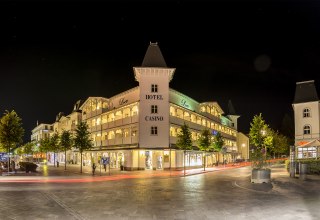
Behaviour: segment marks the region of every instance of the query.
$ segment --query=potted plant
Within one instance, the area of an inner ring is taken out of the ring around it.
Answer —
[[[250,142],[252,146],[251,159],[252,166],[251,181],[253,183],[269,183],[271,178],[271,171],[266,161],[267,159],[267,148],[271,146],[273,141],[272,134],[271,130],[262,117],[261,112],[259,115],[255,115],[252,121],[249,134]]]

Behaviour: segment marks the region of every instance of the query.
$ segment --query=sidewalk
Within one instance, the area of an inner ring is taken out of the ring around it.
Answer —
[[[82,174],[80,171],[80,165],[67,164],[66,171],[63,163],[58,167],[51,165],[53,164],[45,165],[38,164],[37,172],[29,173],[24,172],[26,171],[11,172],[9,173],[3,172],[2,175],[12,179],[24,179],[36,177],[46,177],[47,180],[51,178],[55,179],[59,178],[78,179],[82,179],[90,177],[90,179],[94,178],[103,177],[112,177],[112,179],[117,178],[140,178],[163,177],[178,177],[194,175],[217,171],[237,168],[241,167],[248,166],[248,163],[240,163],[238,164],[232,164],[209,167],[202,169],[204,168],[190,169],[186,168],[185,172],[183,169],[177,170],[150,170],[128,171],[121,171],[120,169],[116,169],[107,167],[106,172],[103,167],[97,166],[96,170],[94,175],[92,175],[92,170],[91,166],[82,166]]]
[[[152,170],[130,171],[121,171],[118,169],[110,169],[110,174],[108,166],[106,172],[101,166],[101,174],[100,171],[100,166],[97,166],[95,175],[92,175],[92,170],[90,166],[82,166],[82,173],[80,173],[80,165],[67,165],[66,171],[63,163],[60,167],[55,167],[52,165],[41,165],[37,168],[38,172],[34,173],[28,173],[22,172],[5,174],[0,178],[0,182],[35,182],[39,183],[43,182],[62,183],[90,182],[107,181],[115,181],[123,179],[144,178],[157,178],[180,177],[202,174],[212,172],[216,172],[238,168],[241,168],[244,173],[239,177],[235,177],[232,183],[233,186],[246,190],[254,191],[260,193],[277,194],[275,193],[292,191],[293,192],[297,189],[312,193],[312,190],[319,190],[320,184],[320,175],[307,175],[307,180],[301,180],[297,174],[295,178],[291,178],[284,165],[273,165],[271,168],[271,179],[270,183],[255,184],[250,181],[251,168],[249,163],[240,163],[238,164],[230,164],[223,166],[208,167],[204,170],[203,168],[193,169],[182,170]]]

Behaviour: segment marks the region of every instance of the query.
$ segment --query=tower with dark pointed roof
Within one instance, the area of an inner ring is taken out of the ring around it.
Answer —
[[[168,68],[160,49],[158,43],[150,43],[145,54],[141,67],[133,67],[135,78],[139,83],[139,147],[143,149],[165,148],[169,148],[169,142],[168,135],[170,130],[169,121],[169,83],[172,79],[175,69],[176,68]]]
[[[309,81],[296,82],[296,87],[295,94],[292,106],[294,111],[295,133],[295,146],[299,146],[314,140],[320,138],[320,107],[319,100],[316,88],[314,83],[314,79]]]
[[[314,80],[310,80],[310,81],[297,82],[296,85],[295,95],[293,103],[295,104],[298,103],[302,103],[315,101],[319,101],[318,95],[314,84]]]
[[[237,121],[240,116],[236,114],[235,109],[230,99],[228,102],[228,113],[227,117],[232,121],[232,128],[233,126],[236,130],[237,128]]]
[[[167,66],[160,49],[157,42],[155,43],[151,43],[150,41],[150,44],[147,50],[142,63],[142,67],[160,67],[167,68]]]

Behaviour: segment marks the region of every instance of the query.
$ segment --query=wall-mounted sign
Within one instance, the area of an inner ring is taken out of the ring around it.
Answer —
[[[148,121],[163,121],[164,120],[163,116],[145,116],[145,120]]]
[[[146,95],[146,99],[153,100],[163,100],[163,99],[162,95]]]
[[[181,99],[180,103],[182,107],[189,108],[190,108],[190,107],[186,100],[182,99]]]
[[[128,100],[124,98],[121,98],[119,101],[119,105],[123,105],[129,102],[128,101]]]

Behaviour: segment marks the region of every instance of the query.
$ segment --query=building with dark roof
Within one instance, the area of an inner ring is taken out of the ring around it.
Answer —
[[[314,145],[319,142],[320,134],[320,109],[319,100],[316,88],[314,83],[314,79],[309,81],[297,82],[295,94],[292,106],[294,111],[295,133],[295,139],[296,153],[298,158],[318,158],[320,154],[319,150],[319,146]]]
[[[84,153],[84,163],[89,164],[101,157],[110,157],[110,168],[118,168],[122,167],[127,170],[161,169],[180,168],[184,166],[199,167],[203,164],[203,152],[199,151],[197,141],[202,130],[209,129],[212,134],[221,133],[224,138],[227,151],[225,159],[229,162],[242,157],[239,151],[239,145],[244,153],[243,147],[249,147],[248,141],[244,138],[240,138],[246,143],[238,143],[237,116],[232,105],[229,110],[235,115],[226,115],[218,103],[214,101],[200,103],[168,86],[174,75],[175,69],[167,66],[160,49],[157,43],[150,43],[140,67],[133,67],[135,78],[140,85],[109,98],[103,97],[90,97],[79,105],[80,101],[76,103],[74,114],[77,118],[69,116],[73,121],[68,121],[68,116],[61,116],[52,126],[54,131],[59,133],[65,128],[73,129],[72,125],[76,125],[81,121],[86,121],[89,127],[94,146],[92,150]],[[184,152],[178,149],[176,145],[178,134],[184,124],[188,125],[191,133],[194,150],[187,153],[184,164]],[[79,163],[79,153],[71,150],[67,155],[67,160]],[[207,164],[215,164],[218,157],[222,161],[222,155],[218,156],[214,154],[207,157]],[[58,158],[60,162],[64,162],[64,154],[60,154]]]

